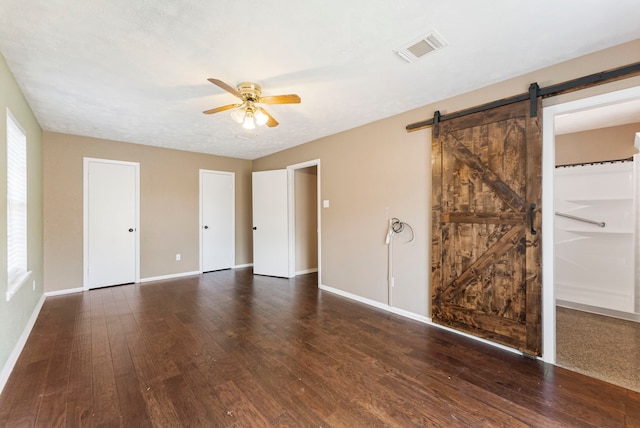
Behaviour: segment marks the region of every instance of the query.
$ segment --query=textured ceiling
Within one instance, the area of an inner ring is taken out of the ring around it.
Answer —
[[[635,99],[628,101],[615,103],[588,109],[582,111],[561,115],[555,117],[554,130],[556,135],[585,131],[634,123],[640,123],[640,99]]]
[[[305,0],[253,1],[247,0],[0,0],[0,49],[44,130],[243,158],[253,159],[418,107],[597,50],[640,38],[640,6],[637,0],[493,0],[489,3],[475,0],[442,1],[424,0]],[[296,93],[302,97],[302,104],[268,106],[268,110],[281,124],[274,128],[261,127],[249,135],[230,118],[229,111],[207,116],[201,111],[237,101],[234,97],[206,81],[210,76],[234,85],[244,80],[262,84],[264,95]],[[411,64],[400,59],[393,51],[428,33],[435,28],[450,45]]]

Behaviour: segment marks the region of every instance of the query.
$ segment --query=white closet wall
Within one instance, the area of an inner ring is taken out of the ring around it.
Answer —
[[[555,274],[556,300],[629,313],[636,313],[636,274],[635,249],[637,245],[636,230],[635,187],[636,177],[633,161],[555,168],[555,258],[556,270]],[[577,218],[567,218],[562,215],[569,215]]]

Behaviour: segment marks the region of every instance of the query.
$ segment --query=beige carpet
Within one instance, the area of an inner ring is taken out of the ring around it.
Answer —
[[[640,392],[640,323],[602,316],[565,308],[557,307],[556,318],[556,360],[558,365],[602,380]]]

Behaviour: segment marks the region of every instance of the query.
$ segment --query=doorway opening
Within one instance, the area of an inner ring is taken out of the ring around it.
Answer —
[[[543,224],[547,225],[543,230],[543,360],[635,390],[640,390],[640,376],[633,378],[638,369],[637,356],[640,352],[640,344],[634,338],[640,336],[640,293],[637,257],[629,256],[629,251],[638,253],[638,197],[639,181],[637,146],[640,140],[635,134],[640,131],[640,86],[548,107],[543,112]],[[596,275],[582,272],[590,266],[625,263],[631,276],[603,275],[598,282],[590,282]],[[560,165],[575,165],[567,168],[555,168]]]
[[[293,165],[287,167],[288,176],[289,212],[289,259],[290,277],[317,272],[318,276],[318,284],[321,284],[321,251],[320,170],[320,160],[318,159]]]

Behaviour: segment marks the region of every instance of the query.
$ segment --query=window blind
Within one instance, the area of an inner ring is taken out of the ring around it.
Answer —
[[[7,266],[8,276],[7,280],[8,286],[8,298],[16,291],[25,279],[27,272],[27,168],[26,137],[25,133],[7,110]]]

